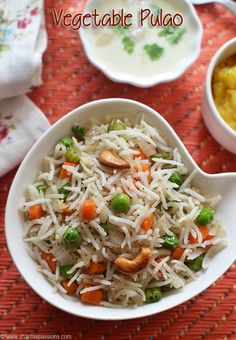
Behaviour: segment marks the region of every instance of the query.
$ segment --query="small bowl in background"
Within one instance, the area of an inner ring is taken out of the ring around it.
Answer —
[[[224,148],[233,153],[236,154],[236,133],[224,120],[218,111],[215,104],[212,91],[212,79],[215,68],[218,64],[232,55],[236,53],[236,38],[233,39],[224,44],[217,52],[212,59],[210,64],[208,70],[205,83],[204,90],[202,105],[203,118],[208,129],[211,134]]]
[[[184,73],[197,59],[201,51],[201,46],[203,31],[202,25],[193,5],[187,0],[178,0],[178,9],[179,13],[185,13],[186,17],[192,23],[191,33],[188,40],[191,45],[190,51],[186,52],[186,54],[180,58],[173,51],[173,56],[172,63],[166,63],[166,67],[165,72],[159,74],[158,69],[155,73],[155,67],[153,67],[153,72],[151,75],[143,76],[131,74],[129,69],[124,68],[120,70],[112,66],[113,59],[111,60],[111,64],[106,64],[105,60],[98,56],[89,38],[89,27],[82,27],[79,32],[82,44],[87,57],[91,63],[99,69],[111,80],[115,82],[128,84],[136,86],[136,87],[145,88],[151,87],[159,84],[174,81],[184,74]],[[83,13],[91,13],[103,0],[89,0],[86,5]],[[170,4],[176,4],[176,0],[165,0]],[[142,63],[138,67],[143,68]],[[122,1],[120,1],[121,7],[122,9]],[[115,50],[114,55],[117,53]]]

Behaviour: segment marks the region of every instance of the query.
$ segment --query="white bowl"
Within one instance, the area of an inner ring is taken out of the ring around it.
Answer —
[[[220,48],[212,59],[210,64],[208,70],[205,83],[203,96],[202,107],[203,116],[205,123],[213,137],[226,149],[232,153],[236,154],[236,133],[224,120],[218,111],[215,105],[213,97],[212,88],[212,78],[215,67],[222,61],[232,55],[236,53],[236,38],[229,41]]]
[[[190,16],[189,17],[191,21],[194,26],[194,32],[191,39],[192,45],[192,51],[179,62],[179,68],[172,72],[171,65],[167,65],[166,73],[161,74],[153,72],[153,75],[150,77],[142,78],[137,76],[133,76],[125,72],[121,73],[110,67],[105,63],[101,60],[97,58],[93,48],[91,48],[87,34],[89,27],[82,27],[79,32],[82,43],[86,54],[90,62],[99,69],[110,79],[115,82],[121,83],[125,83],[133,85],[141,88],[145,88],[153,86],[162,83],[166,83],[177,79],[195,62],[199,55],[201,50],[201,44],[203,32],[202,25],[193,5],[191,4],[189,0],[179,0],[179,1],[186,12],[186,16]],[[84,13],[91,13],[93,9],[100,3],[105,0],[89,0],[86,5]],[[167,0],[174,3],[177,0]],[[177,62],[174,58],[173,62]]]
[[[236,174],[209,175],[200,170],[190,156],[182,143],[173,130],[163,117],[147,106],[134,101],[123,99],[107,99],[89,103],[67,114],[47,131],[33,147],[22,163],[16,175],[10,190],[6,208],[5,228],[8,247],[14,262],[22,276],[38,295],[53,305],[69,313],[79,316],[96,319],[111,320],[131,319],[146,316],[167,310],[180,304],[200,293],[209,286],[226,271],[236,258],[235,246],[236,240],[235,228],[236,212],[235,206],[236,188]],[[71,127],[75,122],[85,126],[92,117],[104,123],[109,117],[122,117],[127,116],[131,119],[141,115],[153,126],[158,128],[169,144],[180,149],[184,162],[190,171],[196,169],[197,173],[193,183],[205,193],[212,194],[221,194],[223,198],[217,209],[217,213],[221,215],[222,222],[227,228],[229,239],[229,246],[215,256],[210,267],[199,278],[182,289],[168,294],[159,302],[135,308],[123,309],[115,309],[99,306],[92,306],[83,304],[76,298],[69,299],[58,293],[53,293],[51,284],[36,270],[37,265],[27,252],[27,246],[23,239],[23,231],[24,217],[18,208],[20,202],[28,185],[34,181],[37,174],[41,167],[42,159],[55,145],[58,139],[70,132]]]

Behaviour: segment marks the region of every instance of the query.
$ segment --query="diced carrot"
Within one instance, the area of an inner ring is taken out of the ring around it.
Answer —
[[[138,189],[139,189],[137,184],[138,182],[138,180],[134,179],[132,179],[133,185]]]
[[[61,281],[63,282],[61,282],[68,295],[73,295],[78,287],[78,285],[76,281],[75,281],[69,286],[68,287],[69,280],[65,280],[67,279],[63,280]]]
[[[148,183],[151,183],[152,181],[152,177],[150,173],[148,176]]]
[[[150,164],[148,163],[142,163],[141,166],[142,167],[140,167],[136,165],[134,167],[135,172],[137,172],[141,171],[145,172],[150,170]]]
[[[165,258],[163,256],[159,256],[156,260],[157,263],[159,263]]]
[[[141,148],[138,148],[134,150],[138,152],[137,154],[133,154],[133,159],[140,158],[144,160],[144,159],[148,159],[147,158],[144,152]]]
[[[148,163],[142,163],[141,166],[141,171],[145,172],[150,170],[150,164]],[[135,171],[138,172],[140,171],[140,168],[137,166],[135,166]]]
[[[150,172],[150,164],[148,163],[143,163],[141,166],[143,172],[147,172],[148,171],[149,172],[148,177],[148,183],[151,183],[152,179]]]
[[[64,216],[71,216],[73,214],[74,210],[73,209],[65,208],[62,212],[61,214]]]
[[[141,170],[143,172],[147,172],[147,171],[149,172],[148,177],[148,182],[149,184],[152,180],[152,178],[150,172],[150,164],[148,163],[142,163],[141,166]],[[140,168],[138,166],[134,166],[134,170],[137,172],[141,171],[140,170]]]
[[[143,172],[151,170],[150,169],[150,164],[148,163],[143,163],[141,166]]]
[[[208,235],[205,239],[204,241],[212,240],[214,237],[213,235]]]
[[[64,162],[62,168],[61,167],[60,178],[63,179],[64,179],[71,176],[71,173],[65,169],[64,170],[63,166],[70,166],[74,167],[78,164],[76,163],[68,162]]]
[[[144,220],[143,220],[141,224],[141,228],[146,232],[152,228],[153,228],[154,222],[154,216],[152,215],[148,215],[150,216],[146,216]]]
[[[152,179],[152,177],[149,173],[148,178],[148,183],[151,183]]]
[[[32,219],[38,219],[44,216],[44,212],[42,208],[41,204],[39,204],[29,207],[29,218]]]
[[[81,294],[81,300],[82,302],[94,305],[99,305],[102,299],[102,290],[100,289],[96,289],[98,290],[89,291],[85,293]],[[91,287],[91,285],[85,285],[85,288],[87,288]]]
[[[106,264],[103,262],[98,262],[96,263],[92,261],[91,260],[88,268],[86,272],[88,275],[92,275],[103,274],[101,273],[105,272],[106,268]]]
[[[57,272],[56,271],[56,260],[53,254],[52,253],[42,252],[41,255],[42,259],[44,259],[47,263],[53,273]]]
[[[96,215],[96,206],[95,202],[91,199],[89,199],[84,202],[81,208],[81,214],[82,220],[90,221],[94,219]]]
[[[209,230],[207,226],[200,226],[198,227],[200,232],[202,236],[202,239],[203,241],[207,238],[209,234]],[[189,236],[189,240],[191,244],[195,244],[198,243],[198,239],[197,235],[196,237],[193,237],[193,236],[190,232]]]
[[[185,249],[180,247],[175,248],[172,252],[171,255],[172,260],[173,259],[177,259],[178,261],[181,257]]]

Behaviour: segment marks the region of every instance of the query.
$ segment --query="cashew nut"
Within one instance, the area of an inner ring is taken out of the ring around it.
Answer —
[[[113,155],[114,154],[110,151],[108,150],[102,152],[99,157],[99,161],[101,164],[111,168],[118,169],[128,169],[130,168],[130,164],[126,161]]]
[[[141,248],[140,253],[132,260],[131,260],[124,258],[118,258],[115,260],[115,264],[118,270],[123,273],[126,274],[135,274],[145,269],[149,263],[152,257],[152,252],[150,248]]]

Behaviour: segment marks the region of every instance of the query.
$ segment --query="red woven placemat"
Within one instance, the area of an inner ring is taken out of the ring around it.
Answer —
[[[219,6],[208,5],[197,8],[204,27],[204,37],[201,56],[195,64],[177,81],[148,89],[138,89],[131,86],[112,83],[99,71],[90,64],[84,54],[77,33],[70,30],[54,27],[51,11],[52,7],[74,10],[82,9],[85,0],[46,0],[46,6],[47,28],[49,37],[48,48],[44,58],[44,69],[43,73],[44,85],[33,91],[29,97],[44,111],[52,124],[69,111],[82,104],[92,100],[109,97],[123,97],[138,100],[158,110],[169,122],[174,128],[196,161],[202,169],[210,173],[226,171],[236,171],[236,157],[227,152],[214,141],[204,126],[201,115],[201,103],[202,87],[210,59],[218,48],[225,42],[236,35],[236,21],[234,16]],[[84,339],[133,339],[137,340],[152,339],[236,339],[236,270],[234,266],[215,284],[202,294],[182,305],[169,311],[153,316],[131,321],[109,322],[94,321],[76,317],[67,314],[56,309],[38,297],[24,281],[21,277],[13,264],[6,246],[4,231],[4,211],[7,194],[15,172],[15,170],[0,180],[0,246],[1,252],[0,259],[0,335],[13,335],[22,334],[27,335],[34,334],[40,336],[46,334],[59,335],[69,335],[73,338]]]

